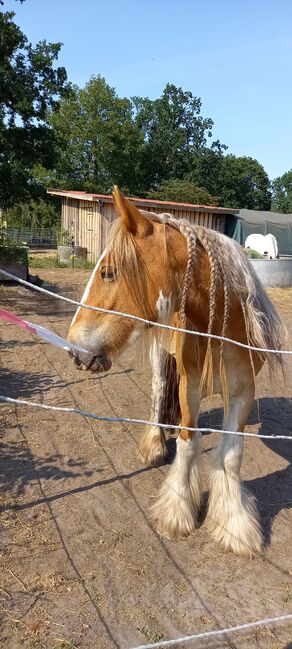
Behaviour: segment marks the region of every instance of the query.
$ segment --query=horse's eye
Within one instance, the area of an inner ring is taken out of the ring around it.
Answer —
[[[101,276],[104,281],[111,282],[115,280],[116,278],[115,268],[108,266],[104,266],[101,270]]]

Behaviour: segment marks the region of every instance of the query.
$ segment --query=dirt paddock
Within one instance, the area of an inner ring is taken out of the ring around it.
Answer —
[[[252,561],[224,553],[206,532],[202,512],[202,524],[192,536],[183,542],[166,541],[158,536],[150,521],[149,509],[167,470],[167,466],[151,469],[142,467],[137,458],[137,445],[142,431],[138,426],[94,422],[78,416],[1,404],[0,586],[1,644],[2,649],[71,649],[128,649],[133,646],[284,614],[292,611],[292,442],[246,438],[242,475],[249,490],[256,495],[267,545],[264,555]],[[32,337],[20,329],[0,321],[0,394],[49,404],[80,407],[102,415],[148,418],[150,402],[150,373],[134,348],[121,357],[110,372],[97,376],[77,371],[64,352]],[[287,386],[279,382],[272,393],[265,374],[259,380],[259,413],[255,404],[247,430],[292,435],[292,363],[287,361]],[[16,286],[0,286],[0,304],[24,317],[40,323],[65,336],[74,308],[60,301],[44,297]],[[292,626],[283,624],[181,645],[185,647],[209,647],[291,649]],[[34,270],[60,292],[78,299],[89,275],[87,270]],[[285,320],[289,331],[289,348],[292,348],[292,289],[269,291]],[[201,426],[220,425],[220,402],[215,400],[210,411],[201,413]],[[217,435],[205,435],[204,440],[204,488],[208,492],[208,459]],[[173,435],[168,442],[171,451],[174,446]]]

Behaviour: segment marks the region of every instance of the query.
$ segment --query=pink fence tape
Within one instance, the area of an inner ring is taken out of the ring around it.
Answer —
[[[60,348],[66,351],[75,350],[84,353],[88,353],[88,351],[76,345],[72,344],[56,334],[44,327],[40,325],[31,323],[19,317],[14,313],[0,308],[0,318],[18,326],[27,331],[31,334],[35,335]]]

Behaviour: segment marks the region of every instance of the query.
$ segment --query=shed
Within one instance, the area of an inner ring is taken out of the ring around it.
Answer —
[[[61,224],[63,229],[72,232],[76,245],[87,248],[89,259],[93,261],[97,260],[104,248],[110,227],[116,215],[114,209],[112,195],[94,194],[78,191],[70,191],[54,189],[48,189],[48,194],[62,199]],[[170,212],[177,218],[187,219],[191,223],[205,226],[222,232],[226,231],[226,218],[238,215],[238,210],[218,207],[172,202],[130,197],[129,200],[142,210],[158,213]]]
[[[254,233],[265,235],[271,233],[276,237],[280,256],[292,256],[292,214],[284,214],[276,212],[261,211],[241,209],[237,218],[229,219],[226,233],[237,241],[243,246],[247,236]]]

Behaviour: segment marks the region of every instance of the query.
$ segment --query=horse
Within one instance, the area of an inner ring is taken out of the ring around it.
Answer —
[[[82,299],[83,304],[129,313],[155,323],[172,324],[175,330],[165,331],[141,321],[78,307],[69,329],[68,340],[86,349],[88,353],[70,352],[77,368],[97,372],[109,370],[114,359],[146,331],[152,340],[151,357],[153,372],[152,416],[156,425],[145,428],[140,444],[140,456],[143,462],[150,465],[158,464],[168,455],[164,432],[158,425],[169,416],[181,424],[176,443],[176,454],[151,513],[159,535],[169,539],[181,539],[191,534],[196,529],[201,503],[201,432],[196,430],[201,400],[205,395],[222,394],[224,407],[223,430],[233,431],[229,434],[222,434],[213,456],[206,522],[211,535],[227,550],[250,557],[257,555],[263,551],[263,538],[255,501],[242,484],[240,474],[243,452],[243,436],[234,434],[243,431],[254,400],[256,376],[266,361],[272,377],[282,362],[282,355],[255,351],[209,337],[213,334],[256,347],[280,350],[284,339],[284,330],[281,320],[263,288],[242,248],[234,241],[219,232],[176,219],[172,215],[142,212],[115,187],[113,197],[117,217],[112,225],[105,249],[94,269]],[[178,328],[206,333],[205,337],[179,332]],[[178,403],[171,408],[171,398],[177,398]],[[167,390],[169,380],[172,384],[168,397]]]
[[[279,257],[278,250],[278,246],[276,237],[270,233],[266,235],[258,234],[252,234],[247,237],[245,243],[245,249],[251,249],[265,256],[269,259],[275,259]]]

